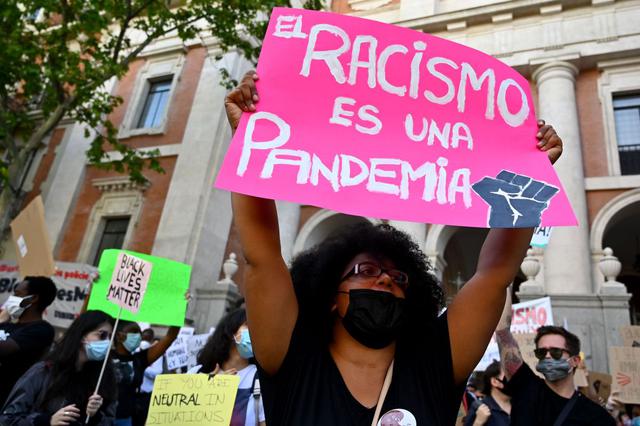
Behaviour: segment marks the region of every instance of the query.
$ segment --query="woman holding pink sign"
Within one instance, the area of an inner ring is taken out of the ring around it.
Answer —
[[[297,257],[288,269],[281,255],[276,208],[274,201],[233,193],[234,217],[247,263],[244,292],[255,357],[259,364],[267,425],[447,425],[454,424],[466,379],[481,358],[499,319],[505,299],[505,290],[514,277],[529,245],[533,229],[491,229],[481,251],[476,274],[468,281],[445,312],[439,315],[443,302],[443,295],[424,254],[409,236],[388,225],[359,225],[345,229]],[[230,127],[235,131],[243,112],[254,112],[259,98],[256,88],[257,75],[251,71],[225,100]],[[539,122],[538,147],[547,152],[552,164],[562,153],[562,142],[552,127]]]

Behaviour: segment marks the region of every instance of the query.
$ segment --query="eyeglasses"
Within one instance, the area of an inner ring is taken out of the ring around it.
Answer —
[[[569,351],[563,348],[550,347],[552,348],[535,348],[534,353],[537,359],[542,360],[546,358],[547,352],[550,353],[551,357],[555,360],[561,359],[563,351],[571,355]]]
[[[396,285],[403,289],[407,288],[409,284],[409,279],[408,274],[402,271],[394,269],[386,269],[372,263],[366,262],[355,264],[353,268],[341,279],[343,281],[353,276],[357,276],[357,275],[370,278],[376,278],[381,277],[382,273],[386,273]]]

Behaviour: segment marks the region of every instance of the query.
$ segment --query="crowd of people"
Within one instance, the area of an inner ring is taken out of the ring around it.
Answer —
[[[537,377],[524,361],[510,330],[510,300],[504,298],[531,241],[532,229],[491,229],[480,252],[476,273],[443,311],[443,294],[422,251],[408,235],[388,225],[361,224],[344,229],[295,258],[288,267],[281,255],[277,214],[274,201],[232,193],[234,217],[246,261],[245,278],[240,284],[247,306],[227,313],[216,327],[189,373],[234,374],[241,378],[230,425],[455,425],[462,400],[468,425],[607,425],[640,423],[640,415],[627,406],[627,411],[611,412],[577,391],[573,380],[580,349],[579,338],[561,327],[542,327],[535,338],[537,369],[545,378]],[[106,425],[129,426],[143,424],[155,376],[166,370],[161,357],[178,335],[178,327],[170,327],[163,338],[157,338],[134,322],[120,321],[114,330],[114,319],[99,311],[83,311],[50,350],[55,330],[41,316],[56,294],[55,284],[46,277],[26,277],[3,307],[0,328],[0,425]],[[259,98],[256,88],[257,75],[251,71],[224,101],[233,132],[237,127],[242,113],[254,111]],[[495,331],[502,361],[491,364],[472,392],[464,387]],[[562,152],[562,142],[552,127],[540,121],[537,146],[555,163]],[[100,386],[96,387],[103,359],[109,357]],[[467,315],[471,311],[484,313],[478,316]]]

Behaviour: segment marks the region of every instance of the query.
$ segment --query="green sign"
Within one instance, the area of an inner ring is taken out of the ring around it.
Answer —
[[[93,285],[88,306],[88,310],[101,310],[111,315],[115,318],[120,310],[119,306],[108,299],[108,292],[119,255],[123,252],[134,256],[152,264],[152,269],[144,296],[136,314],[124,309],[121,314],[121,318],[126,320],[156,324],[182,326],[185,318],[187,303],[185,296],[188,290],[191,270],[191,266],[167,259],[124,250],[110,249],[103,251],[98,268],[100,275],[99,279]]]

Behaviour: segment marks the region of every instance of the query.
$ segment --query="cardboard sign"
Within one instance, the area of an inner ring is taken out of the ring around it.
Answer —
[[[116,264],[107,293],[107,299],[119,306],[134,313],[138,313],[143,300],[152,271],[152,264],[130,254],[123,252],[119,252],[117,259]]]
[[[612,379],[612,391],[619,391],[617,399],[622,403],[640,404],[640,348],[626,347],[609,347],[609,356],[610,368]]]
[[[190,338],[187,346],[188,350],[189,357],[187,363],[187,367],[191,368],[198,364],[197,357],[199,353],[205,345],[211,334],[200,334],[194,335]]]
[[[623,342],[623,346],[630,347],[640,347],[640,326],[620,326],[620,332]]]
[[[168,370],[174,370],[181,367],[188,365],[189,357],[189,353],[187,345],[184,343],[182,343],[177,345],[173,345],[169,348],[167,350],[164,355],[166,360]]]
[[[100,279],[94,284],[89,302],[88,309],[94,309],[101,310],[115,317],[118,315],[119,307],[107,299],[111,285],[111,281],[116,269],[120,270],[118,260],[122,252],[151,264],[153,272],[150,276],[144,296],[139,298],[141,302],[136,313],[125,310],[121,313],[121,318],[132,321],[148,322],[153,324],[183,326],[187,303],[185,296],[189,286],[191,266],[163,258],[133,252],[110,249],[103,252],[99,265]],[[136,277],[140,276],[134,271]]]
[[[235,375],[216,375],[211,380],[207,374],[165,374],[156,376],[149,409],[146,425],[181,425],[202,426],[229,426],[240,378]]]
[[[474,49],[418,31],[345,15],[274,7],[257,68],[260,100],[257,111],[243,115],[215,184],[218,188],[246,194],[318,206],[354,215],[410,221],[481,227],[526,227],[576,224],[575,216],[547,155],[536,148],[536,119],[528,81],[504,63]]]
[[[612,378],[611,375],[604,373],[592,371],[589,371],[587,378],[588,378],[589,385],[590,391],[598,397],[605,401],[608,399],[611,393]]]
[[[55,262],[56,271],[52,278],[57,288],[55,300],[44,312],[43,318],[54,326],[67,328],[78,315],[87,293],[87,285],[90,281],[93,273],[97,272],[97,268],[90,265],[78,263]],[[0,304],[1,306],[12,293],[21,280],[17,264],[9,261],[0,261]]]
[[[44,206],[40,195],[31,201],[11,223],[11,228],[16,250],[20,274],[21,277],[30,276],[44,276],[51,277],[55,272],[55,266],[49,236],[44,217]]]
[[[190,340],[196,330],[192,327],[181,327],[177,337],[172,343],[164,354],[168,369],[173,370],[184,366],[188,366],[188,362],[190,358],[189,351]]]

